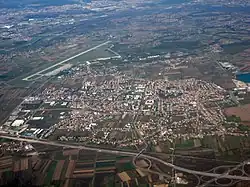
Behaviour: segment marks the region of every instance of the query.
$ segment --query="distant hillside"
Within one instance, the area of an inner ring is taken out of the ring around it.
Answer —
[[[0,0],[0,7],[3,8],[23,8],[31,6],[34,7],[55,6],[53,5],[55,5],[74,4],[80,2],[88,2],[91,0],[80,0],[82,1],[74,0],[10,0],[12,1],[6,0]]]
[[[192,1],[193,0],[161,0],[161,3],[168,4],[177,4],[184,3]]]

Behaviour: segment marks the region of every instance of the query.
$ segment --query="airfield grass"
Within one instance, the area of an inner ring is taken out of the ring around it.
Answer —
[[[99,58],[104,58],[114,56],[111,52],[104,50],[107,48],[103,48],[101,47],[97,49],[96,49],[85,54],[79,56],[73,59],[61,64],[56,65],[56,66],[49,68],[49,67],[59,62],[54,63],[54,64],[50,64],[44,68],[42,69],[46,69],[48,69],[41,72],[40,74],[46,74],[59,68],[68,63],[73,65],[82,64],[80,63],[85,63],[86,61],[90,61]],[[34,77],[31,77],[31,79],[34,79]]]
[[[51,66],[60,62],[61,60],[58,62],[48,64],[48,63],[45,64],[40,67],[42,68],[37,69],[37,71],[33,73],[35,73],[41,71],[43,72],[40,73],[42,74],[45,74],[54,70],[64,65],[65,64],[69,63],[73,65],[82,64],[80,63],[84,63],[87,61],[91,61],[100,58],[105,58],[114,56],[115,55],[105,49],[107,48],[107,45],[101,47],[84,54],[79,56],[64,63],[57,65],[57,66],[49,68]],[[29,79],[31,80],[34,78],[32,77]],[[43,69],[47,69],[47,70],[42,71],[43,70]],[[73,54],[72,56],[74,56]],[[67,59],[66,57],[65,59]],[[27,75],[26,76],[27,78]]]
[[[85,49],[83,49],[75,50],[78,52],[72,53],[70,50],[69,53],[71,55],[65,56],[67,55],[60,56],[59,54],[58,59],[53,62],[46,62],[41,60],[37,61],[37,66],[30,71],[24,72],[24,74],[8,82],[13,86],[23,87],[27,87],[33,80],[37,78],[37,76],[31,77],[29,81],[23,80],[21,80],[31,75],[48,68],[64,60],[91,48],[101,43],[101,42]],[[110,45],[111,44],[107,44],[105,45],[100,47],[84,54],[80,56],[68,61],[50,69],[46,70],[43,72],[41,72],[41,74],[45,74],[54,70],[62,66],[67,63],[71,63],[73,65],[84,63],[87,61],[91,61],[100,58],[105,58],[115,56],[114,54],[106,50]],[[19,59],[19,61],[23,61],[23,59]],[[21,64],[25,62],[20,62]]]
[[[73,65],[85,63],[86,61],[90,61],[100,58],[105,58],[114,56],[115,55],[110,52],[106,50],[106,46],[105,48],[101,47],[102,48],[99,48],[93,51],[91,51],[76,58],[71,60],[71,61],[68,62],[72,64],[73,64]]]

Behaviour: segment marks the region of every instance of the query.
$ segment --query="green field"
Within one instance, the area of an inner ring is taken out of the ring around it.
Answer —
[[[50,165],[47,171],[47,173],[44,183],[47,185],[51,184],[52,178],[56,167],[57,161],[53,161]]]
[[[177,149],[178,148],[190,148],[194,147],[194,141],[192,140],[186,140],[186,141],[179,143],[178,143],[175,145]]]
[[[109,167],[115,166],[115,161],[111,161],[109,162],[97,162],[96,164],[96,168]]]
[[[45,74],[57,69],[67,63],[74,65],[85,63],[87,61],[91,61],[100,58],[105,58],[115,56],[114,54],[106,50],[109,45],[110,44],[107,44],[105,45],[93,50],[79,56],[73,59],[67,61],[63,63],[57,65],[53,67],[53,65],[59,63],[63,61],[64,60],[52,63],[54,64],[49,63],[43,64],[40,69],[39,67],[35,73],[34,71],[34,76],[29,77],[30,80],[33,80],[36,75],[37,72],[40,72],[40,74]],[[79,54],[78,52],[76,55]],[[27,74],[26,77],[28,77]],[[73,54],[72,56],[74,56]],[[66,57],[65,59],[67,59]]]
[[[249,48],[250,48],[250,41],[245,41],[243,42],[235,43],[224,45],[222,47],[226,53],[234,54],[239,53]]]

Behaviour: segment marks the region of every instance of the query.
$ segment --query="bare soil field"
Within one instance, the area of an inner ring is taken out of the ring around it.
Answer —
[[[231,107],[224,110],[224,111],[227,116],[231,116],[233,115],[237,116],[241,118],[241,121],[246,122],[250,122],[250,104],[246,104],[248,105],[245,105],[237,107]]]

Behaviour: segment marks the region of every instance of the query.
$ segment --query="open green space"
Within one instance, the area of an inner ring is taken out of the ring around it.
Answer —
[[[52,67],[49,69],[41,72],[40,74],[44,75],[57,69],[63,66],[65,64],[60,64],[58,65],[57,65],[53,67]],[[34,75],[34,77],[33,75],[31,79],[36,79],[36,76],[40,76],[38,75]]]
[[[69,61],[69,63],[74,64],[82,64],[86,62],[87,61],[96,60],[94,59],[102,58],[106,58],[114,56],[116,56],[110,52],[106,50],[107,46],[105,46],[107,45],[103,46],[99,48],[82,55]]]
[[[96,168],[106,167],[110,167],[115,166],[115,161],[110,161],[112,162],[97,162],[96,164]]]
[[[54,158],[56,160],[64,160],[68,158],[68,156],[64,156],[62,151],[58,151],[60,152],[56,152]]]
[[[249,126],[248,126],[241,124],[238,126],[238,129],[241,131],[250,131],[250,130]]]
[[[37,128],[46,129],[60,121],[61,116],[67,117],[66,116],[68,115],[67,111],[63,110],[53,110],[51,111],[37,111],[34,116],[35,117],[43,117],[43,119],[37,120],[29,120],[28,123],[30,128]]]
[[[170,52],[174,51],[173,52],[180,50],[180,51],[185,50],[193,50],[198,48],[202,46],[202,44],[198,41],[169,41],[171,42],[167,41],[163,41],[160,45],[154,48],[153,51],[164,52],[168,51]]]
[[[117,170],[124,171],[131,170],[135,169],[134,164],[133,166],[132,162],[127,162],[125,163],[119,163],[117,167],[119,169]]]
[[[250,41],[245,41],[243,42],[234,43],[230,44],[224,45],[222,47],[226,53],[234,54],[239,53],[245,50],[250,48]]]
[[[0,143],[11,142],[11,140],[10,139],[0,138]]]
[[[176,144],[176,146],[175,144],[176,148],[190,148],[194,147],[194,141],[192,140],[187,140]]]
[[[54,70],[59,68],[65,64],[68,63],[75,65],[79,64],[84,63],[87,61],[95,60],[96,59],[101,58],[105,58],[115,56],[114,54],[107,50],[107,47],[110,45],[108,44],[105,45],[98,48],[88,52],[70,60],[66,61],[63,63],[56,65],[56,64],[61,62],[64,60],[57,62],[52,63],[54,64],[49,63],[43,64],[40,69],[39,67],[36,72],[33,73],[35,74],[28,79],[32,79],[31,80],[35,78],[37,72],[40,72],[41,74],[45,74],[50,72]],[[78,52],[76,55],[79,54]],[[65,60],[67,59],[66,57]],[[74,56],[73,54],[72,56]],[[28,77],[27,75],[26,77]],[[54,65],[56,66],[53,66]]]
[[[233,115],[231,116],[229,116],[225,119],[229,122],[234,122],[238,123],[241,122],[241,118],[237,116]]]
[[[44,183],[48,185],[51,184],[52,178],[56,167],[57,161],[52,161],[52,162],[49,167],[47,171],[47,175],[46,175]]]

